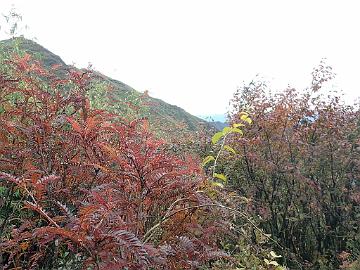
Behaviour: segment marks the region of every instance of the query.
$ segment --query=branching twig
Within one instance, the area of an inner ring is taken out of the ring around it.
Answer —
[[[264,233],[246,214],[240,211],[230,207],[217,203],[213,203],[211,204],[202,204],[195,206],[191,206],[176,210],[170,214],[167,213],[161,220],[160,222],[156,224],[151,228],[146,233],[144,236],[144,243],[146,243],[150,240],[154,230],[161,226],[163,222],[180,212],[192,209],[195,209],[209,207],[216,207],[228,210],[237,214],[244,218],[258,231],[268,239],[273,242],[282,249],[284,249],[284,247],[269,235]]]

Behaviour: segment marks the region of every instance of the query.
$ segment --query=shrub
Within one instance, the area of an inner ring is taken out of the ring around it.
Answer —
[[[332,93],[328,95],[321,94],[329,80],[334,76],[329,67],[323,63],[314,71],[312,86],[303,92],[290,88],[278,94],[271,94],[265,83],[260,81],[245,86],[236,93],[233,100],[234,109],[230,115],[232,124],[239,122],[239,113],[246,110],[254,122],[242,139],[234,138],[230,144],[238,154],[236,159],[231,159],[225,167],[225,172],[228,177],[230,186],[252,201],[249,211],[260,218],[261,227],[283,246],[281,253],[286,254],[290,268],[334,269],[339,267],[341,263],[337,255],[344,251],[355,256],[359,250],[360,244],[358,239],[360,207],[358,198],[360,189],[359,153],[359,112],[352,107],[344,104],[338,95]]]
[[[91,73],[87,71],[69,70],[67,77],[59,78],[50,71],[43,69],[40,63],[31,59],[29,55],[25,54],[5,60],[0,77],[0,199],[0,264],[5,268],[42,269],[122,269],[178,269],[195,268],[207,262],[227,255],[218,249],[216,239],[225,229],[225,225],[216,218],[217,213],[210,208],[211,201],[201,189],[206,183],[197,161],[191,157],[176,157],[165,151],[166,146],[162,140],[154,139],[149,131],[146,118],[129,122],[104,110],[97,110],[90,107],[87,92],[91,84]]]

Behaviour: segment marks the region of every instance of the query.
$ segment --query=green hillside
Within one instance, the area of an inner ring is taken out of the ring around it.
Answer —
[[[131,87],[120,81],[111,78],[95,70],[94,75],[93,85],[89,92],[90,99],[95,107],[105,108],[116,113],[124,114],[125,118],[134,117],[147,117],[161,137],[162,133],[168,134],[172,132],[177,136],[180,128],[183,132],[195,132],[210,126],[207,122],[199,118],[188,113],[180,107],[169,104],[159,99],[153,98],[137,91]],[[1,50],[8,52],[16,50],[29,53],[33,57],[41,61],[48,70],[55,65],[60,65],[61,67],[57,72],[60,77],[67,69],[75,68],[66,64],[61,58],[42,46],[33,41],[23,38],[18,38],[0,41]],[[136,112],[130,110],[125,104],[130,103],[138,107]],[[113,100],[118,100],[118,102],[108,102],[109,93]]]

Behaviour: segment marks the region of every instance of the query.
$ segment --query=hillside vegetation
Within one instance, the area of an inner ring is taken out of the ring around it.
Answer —
[[[143,93],[137,91],[124,83],[109,77],[97,71],[92,70],[92,83],[94,84],[93,91],[89,93],[89,98],[95,103],[94,105],[102,109],[106,107],[106,109],[118,113],[125,113],[127,117],[139,118],[142,117],[148,117],[150,121],[159,133],[169,136],[171,132],[177,129],[183,132],[190,131],[188,135],[191,133],[201,131],[204,127],[208,128],[211,126],[201,119],[188,113],[180,107],[169,104],[159,99],[153,98]],[[56,66],[55,74],[61,77],[66,76],[66,70],[76,69],[75,67],[67,65],[61,58],[35,42],[30,40],[20,37],[7,40],[1,41],[0,46],[3,50],[9,53],[19,51],[25,52],[41,62],[46,70],[50,70]],[[131,102],[132,108],[128,107]]]
[[[229,114],[230,124],[218,132],[210,131],[203,121],[174,106],[164,103],[91,69],[81,70],[65,65],[60,58],[30,40],[14,39],[1,42],[0,68],[0,266],[4,269],[200,269],[243,269],[277,270],[292,269],[360,269],[360,113],[358,107],[345,105],[337,93],[326,92],[324,87],[334,76],[330,67],[323,63],[313,70],[311,85],[303,91],[290,88],[272,95],[265,82],[255,81],[237,90],[231,103],[233,107]]]

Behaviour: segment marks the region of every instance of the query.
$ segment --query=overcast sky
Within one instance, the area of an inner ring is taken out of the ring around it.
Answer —
[[[131,86],[140,91],[149,90],[150,95],[179,106],[196,116],[226,112],[229,100],[238,86],[259,74],[272,81],[276,87],[285,87],[289,82],[292,86],[304,87],[310,83],[310,72],[325,57],[338,75],[335,83],[347,93],[348,99],[353,99],[359,95],[360,63],[360,3],[348,0],[344,1],[316,0],[286,1],[196,0],[142,0],[112,0],[93,1],[67,0],[58,1],[40,0],[0,0],[0,13],[6,13],[13,3],[22,16],[24,21],[29,27],[27,36],[37,38],[38,43],[60,56],[69,64],[74,63],[80,67],[86,67],[90,61],[96,69]]]

